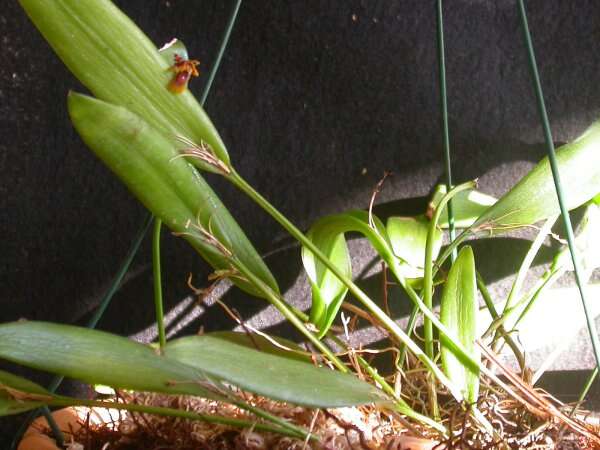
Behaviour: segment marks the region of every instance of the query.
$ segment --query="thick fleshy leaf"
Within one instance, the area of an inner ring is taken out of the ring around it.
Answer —
[[[324,368],[316,368],[312,364],[295,360],[291,358],[261,352],[217,336],[206,335],[180,338],[169,342],[165,349],[165,355],[169,358],[207,373],[214,378],[226,381],[243,389],[274,399],[307,406],[324,408],[349,406],[389,401],[385,395],[375,387],[352,376]]]
[[[179,155],[177,151],[163,135],[151,127],[142,119],[128,110],[87,96],[71,93],[68,99],[69,110],[74,126],[89,147],[128,187],[133,194],[155,215],[167,226],[184,237],[216,269],[230,269],[230,265],[225,255],[212,245],[208,244],[198,226],[213,233],[220,242],[271,288],[278,292],[278,285],[271,273],[237,224],[211,190],[207,190],[205,183],[195,169]],[[245,280],[233,277],[232,282],[253,295],[261,296],[260,292]]]
[[[440,320],[460,341],[463,346],[473,359],[480,361],[480,356],[475,343],[477,336],[477,325],[476,321],[478,310],[475,263],[471,247],[465,246],[461,250],[450,270],[441,296]],[[440,338],[442,367],[447,376],[457,385],[462,387],[467,401],[474,404],[477,400],[479,385],[479,373],[472,372],[472,368],[468,367],[461,362],[462,358],[456,356],[453,349],[453,345],[449,345],[447,338],[443,334]]]
[[[71,72],[99,99],[125,107],[140,116],[153,127],[169,137],[184,136],[198,144],[205,141],[224,163],[229,163],[227,151],[218,133],[200,105],[188,90],[176,96],[166,88],[173,75],[170,66],[174,63],[166,61],[157,48],[139,28],[109,0],[19,0],[30,18]]]
[[[384,253],[388,258],[393,257],[390,245],[386,238],[386,229],[377,217],[372,217],[375,229],[370,226],[368,213],[364,211],[352,211],[345,213],[323,217],[313,224],[309,233],[315,244],[330,257],[332,262],[347,275],[351,275],[350,259],[348,254],[344,236],[346,232],[359,232],[367,238],[382,257]],[[302,247],[302,260],[312,286],[313,293],[311,311],[311,319],[319,329],[321,337],[327,332],[339,310],[348,289],[323,265],[314,256],[307,248]]]
[[[424,216],[418,216],[414,217],[389,217],[386,228],[388,237],[395,255],[402,260],[399,266],[402,274],[407,278],[422,278],[425,258],[425,252],[427,236],[429,228],[429,220]],[[433,252],[433,258],[436,258],[441,248],[443,237],[441,230],[436,230],[434,247]]]
[[[497,201],[497,199],[474,189],[471,189],[459,192],[452,198],[452,208],[454,219],[454,224],[456,228],[466,228],[470,226],[492,205]],[[427,216],[431,217],[440,201],[447,192],[446,185],[438,185],[435,190],[429,203],[428,208]],[[447,205],[442,212],[437,225],[445,229],[449,227]]]
[[[495,204],[479,217],[472,227],[473,230],[501,230],[530,225],[560,213],[555,187],[548,159],[544,158],[540,163]],[[565,202],[567,209],[571,210],[590,200],[600,192],[600,121],[597,121],[588,128],[584,134],[574,141],[559,148],[556,153]]]
[[[108,333],[79,327],[42,322],[23,321],[8,323],[0,325],[0,358],[32,368],[63,375],[93,384],[102,384],[118,388],[174,394],[185,394],[212,397],[215,396],[204,387],[211,382],[209,376],[197,369],[159,355],[151,347]]]
[[[310,315],[310,319],[319,331],[318,337],[322,338],[330,327],[348,290],[347,286],[343,283],[330,271],[326,268],[322,262],[314,257],[313,253],[302,247],[302,261],[312,288],[312,305]],[[317,226],[313,226],[306,235],[329,259],[333,263],[342,270],[345,276],[352,277],[352,272],[351,262],[343,232],[334,237],[330,236],[327,229]]]

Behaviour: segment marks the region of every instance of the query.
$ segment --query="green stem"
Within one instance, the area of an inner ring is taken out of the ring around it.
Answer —
[[[160,354],[164,354],[164,350],[166,343],[164,319],[163,298],[162,291],[161,268],[160,245],[160,239],[162,222],[159,218],[155,218],[154,222],[152,244],[153,279],[154,291],[154,298],[159,341]]]
[[[307,338],[318,349],[342,372],[347,373],[348,369],[340,359],[321,341],[311,332],[307,329],[303,322],[299,319],[294,310],[289,307],[285,301],[240,261],[236,258],[232,256],[231,261],[232,265],[251,283],[264,294],[267,300],[279,310],[281,314]]]
[[[428,417],[418,413],[411,408],[396,392],[394,388],[380,375],[376,369],[372,366],[359,354],[355,354],[357,360],[359,364],[371,377],[375,382],[381,386],[382,390],[395,399],[395,408],[397,412],[412,418],[439,431],[445,435],[448,431],[444,426]],[[331,332],[327,332],[327,337],[331,339],[335,344],[350,351],[347,344]]]
[[[411,312],[406,328],[406,332],[407,336],[411,336],[415,328],[418,316],[420,310],[418,306],[414,306]],[[399,356],[398,360],[400,365],[404,363],[406,356],[407,348],[405,344],[401,343],[399,347]]]
[[[440,97],[440,104],[442,120],[443,144],[444,162],[446,182],[446,189],[448,193],[452,188],[452,181],[449,132],[446,81],[445,53],[444,36],[442,0],[437,0],[437,42],[439,73]],[[451,199],[448,203],[447,208],[449,231],[449,236],[451,243],[455,238],[455,230],[453,210]],[[452,262],[454,262],[457,256],[456,248],[452,252]]]
[[[437,206],[431,219],[429,225],[425,251],[423,290],[423,301],[427,309],[433,310],[433,255],[435,235],[437,230],[437,225],[442,212],[447,204],[453,196],[464,190],[472,189],[476,186],[474,182],[468,182],[460,185],[448,191]],[[434,359],[434,353],[433,328],[432,322],[428,317],[424,317],[424,327],[425,347],[428,357]]]
[[[487,307],[494,321],[499,319],[499,316],[487,287],[479,272],[477,270],[476,277],[477,285]],[[507,343],[513,352],[519,364],[521,371],[525,371],[525,360],[524,356],[508,332],[507,332],[501,324],[498,328],[499,333]]]
[[[393,320],[389,317],[359,288],[336,267],[314,244],[284,216],[263,197],[257,192],[233,169],[231,173],[227,178],[237,187],[245,193],[267,212],[295,238],[310,251],[341,281],[347,286],[349,291],[369,310],[378,321],[382,323],[395,338],[404,343],[415,355],[449,390],[458,401],[462,400],[463,396],[459,389],[453,384],[437,366],[404,332]]]
[[[220,65],[231,35],[242,1],[243,0],[237,0],[237,1],[229,18],[219,49],[216,59],[210,72],[203,92],[200,101],[200,103],[203,107],[209,93],[217,71]]]
[[[555,216],[548,219],[540,229],[538,234],[532,243],[524,259],[523,260],[512,286],[504,307],[504,312],[510,309],[516,296],[520,291],[527,273],[529,270],[534,259],[550,231],[558,216]]]
[[[254,421],[245,420],[226,417],[209,414],[201,414],[183,410],[170,408],[158,407],[136,404],[130,404],[81,399],[73,399],[61,397],[57,397],[50,402],[51,405],[63,407],[76,406],[82,406],[124,410],[148,414],[167,416],[230,426],[240,428],[246,428],[275,433],[292,437],[304,439],[311,434],[299,427],[294,427],[294,429],[290,429],[289,424],[282,419],[278,419],[278,426],[274,426]],[[312,440],[317,437],[311,436]]]

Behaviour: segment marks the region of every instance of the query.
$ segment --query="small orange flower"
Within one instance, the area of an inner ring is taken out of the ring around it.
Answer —
[[[196,67],[201,63],[196,60],[188,60],[183,58],[176,54],[174,58],[176,62],[170,68],[174,75],[168,86],[169,91],[178,94],[182,93],[186,88],[191,77],[195,77],[199,76],[199,72]]]

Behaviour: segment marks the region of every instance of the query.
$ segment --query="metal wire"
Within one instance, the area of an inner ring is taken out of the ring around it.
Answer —
[[[525,8],[523,0],[518,0],[518,8],[528,56],[528,60],[536,97],[538,110],[543,127],[545,142],[559,204],[575,274],[576,282],[579,290],[594,353],[596,360],[596,367],[600,369],[600,342],[597,329],[587,300],[585,286],[581,276],[581,269],[576,247],[574,235],[569,213],[565,204],[558,166],[555,154],[555,150],[545,104],[534,51]],[[592,375],[594,378],[596,370]]]
[[[444,162],[446,185],[446,193],[452,189],[451,159],[450,152],[448,115],[447,100],[446,79],[445,56],[443,18],[443,0],[437,0],[437,52],[439,71],[440,100],[443,134],[443,146]],[[447,203],[447,208],[450,243],[455,239],[455,231],[452,199]],[[451,258],[453,263],[457,256],[457,250],[453,249]]]

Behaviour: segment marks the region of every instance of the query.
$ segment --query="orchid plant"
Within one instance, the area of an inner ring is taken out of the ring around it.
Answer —
[[[162,333],[157,345],[149,346],[112,334],[69,325],[30,321],[0,324],[0,358],[14,363],[118,389],[198,396],[232,403],[260,418],[259,422],[204,415],[188,411],[62,396],[7,372],[0,371],[0,415],[13,414],[44,406],[85,405],[127,409],[271,431],[300,439],[319,437],[244,400],[235,390],[246,391],[276,400],[313,408],[332,408],[371,405],[408,419],[446,439],[454,432],[440,409],[439,395],[449,397],[471,415],[477,427],[497,439],[498,431],[478,406],[478,401],[489,389],[503,389],[522,397],[519,384],[511,386],[493,370],[495,352],[507,343],[526,374],[522,351],[515,338],[515,329],[536,302],[542,302],[559,276],[572,269],[564,247],[557,255],[553,264],[532,289],[523,293],[523,279],[559,213],[548,160],[543,160],[499,201],[477,191],[473,181],[449,189],[441,186],[435,191],[427,211],[416,217],[389,217],[385,223],[369,211],[355,210],[321,218],[304,234],[244,179],[209,116],[185,86],[198,71],[180,40],[158,49],[131,20],[108,0],[20,0],[20,4],[63,62],[93,95],[69,92],[67,100],[71,122],[89,149],[118,177],[155,218],[159,232],[161,224],[186,241],[214,268],[217,279],[228,279],[250,297],[273,304],[315,350],[310,354],[276,337],[259,341],[220,333],[181,337],[167,341]],[[222,177],[248,196],[300,243],[302,261],[312,289],[312,306],[308,315],[287,303],[273,274],[202,174],[207,172]],[[597,257],[598,204],[600,188],[600,121],[592,124],[582,136],[557,151],[568,209],[583,208],[585,219],[576,236],[588,275],[600,264]],[[498,310],[477,270],[469,239],[493,237],[520,227],[533,227],[542,222],[502,310]],[[368,240],[414,306],[406,329],[352,281],[351,259],[344,234],[355,231]],[[332,327],[350,293],[361,305],[353,310],[386,333],[396,354],[394,373],[381,373]],[[417,402],[403,388],[403,380],[415,367],[426,373],[427,402]],[[463,231],[444,246],[444,231],[449,225],[447,205],[452,200],[454,225]],[[424,340],[422,347],[414,329],[419,321],[423,322]],[[439,313],[433,309],[434,290],[442,292]],[[483,315],[489,316],[489,329],[480,330]],[[157,291],[157,311],[161,311],[160,287]],[[480,312],[478,294],[486,303]],[[159,331],[163,319],[161,312],[157,316]]]

